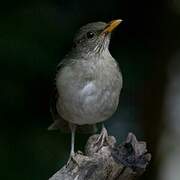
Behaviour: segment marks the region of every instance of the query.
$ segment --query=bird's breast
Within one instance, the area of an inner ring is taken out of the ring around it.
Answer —
[[[92,124],[103,121],[112,115],[116,109],[119,101],[119,96],[122,85],[122,78],[116,63],[115,62],[106,64],[103,62],[100,64],[93,64],[91,63],[88,67],[88,64],[82,64],[75,67],[66,67],[59,75],[57,79],[57,87],[59,95],[59,99],[58,104],[59,112],[66,120],[80,125],[83,124]]]

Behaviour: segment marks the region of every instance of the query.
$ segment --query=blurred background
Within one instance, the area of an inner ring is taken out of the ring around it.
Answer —
[[[73,36],[80,26],[95,21],[108,21],[119,18],[125,20],[113,34],[110,49],[111,53],[119,63],[123,74],[124,85],[120,100],[119,110],[105,124],[110,134],[115,136],[119,142],[123,141],[129,132],[135,133],[138,139],[146,141],[153,158],[142,179],[151,180],[180,180],[180,78],[180,0],[142,0],[136,1],[126,0],[86,0],[73,0],[69,1],[61,0],[34,0],[20,1],[6,0],[0,7],[0,89],[0,118],[1,122],[0,139],[0,179],[44,180],[48,178],[66,163],[70,148],[70,134],[64,134],[58,131],[52,132],[47,131],[47,127],[51,124],[52,120],[49,109],[49,103],[54,81],[56,66],[71,47]],[[82,150],[89,135],[76,135],[76,149]]]

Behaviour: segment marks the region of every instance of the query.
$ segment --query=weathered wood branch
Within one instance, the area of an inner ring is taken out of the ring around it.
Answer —
[[[112,136],[109,136],[102,146],[96,142],[99,135],[92,135],[87,142],[85,149],[85,155],[79,152],[75,156],[71,161],[52,176],[49,180],[132,180],[141,175],[145,170],[151,158],[151,156],[147,151],[145,142],[137,141],[136,137],[131,133],[129,133],[126,141],[119,145],[116,143],[116,139]]]

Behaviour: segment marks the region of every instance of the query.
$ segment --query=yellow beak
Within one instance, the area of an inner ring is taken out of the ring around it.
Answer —
[[[104,34],[106,34],[111,32],[124,20],[118,19],[116,20],[114,20],[110,21],[102,32]]]

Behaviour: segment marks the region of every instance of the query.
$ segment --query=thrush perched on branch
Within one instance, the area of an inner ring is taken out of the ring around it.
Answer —
[[[114,20],[108,23],[98,22],[90,23],[80,28],[74,39],[72,49],[58,65],[56,77],[56,91],[52,103],[51,110],[54,122],[49,128],[49,130],[58,129],[62,127],[71,129],[71,149],[70,158],[74,156],[75,133],[76,129],[84,129],[88,132],[94,128],[94,124],[104,121],[111,117],[116,110],[119,102],[119,97],[122,86],[122,76],[118,65],[114,58],[111,55],[108,48],[110,42],[111,32],[123,21],[119,19],[120,20]],[[102,130],[103,131],[102,135],[97,142],[102,144],[106,137],[106,130],[104,126]]]

